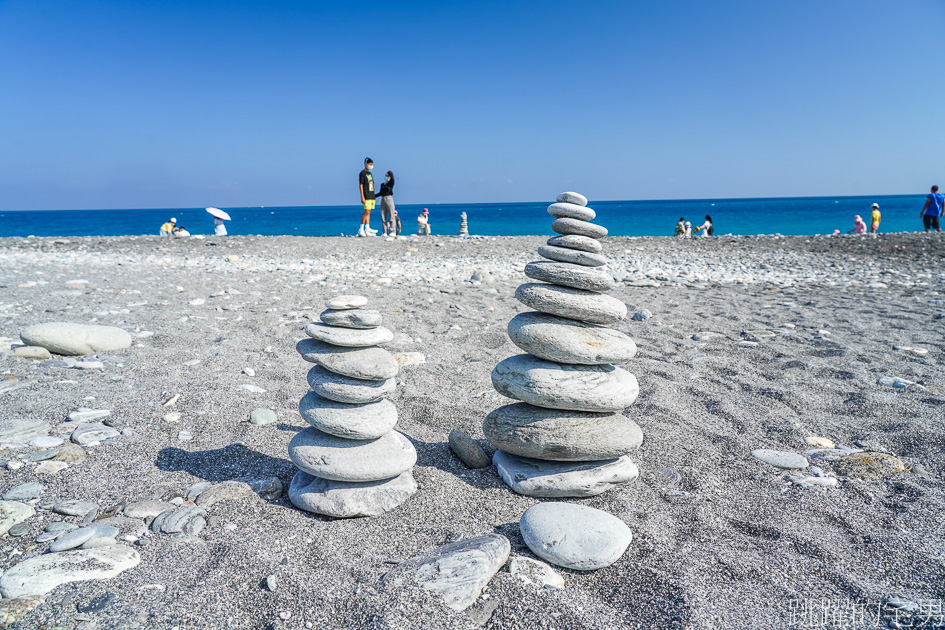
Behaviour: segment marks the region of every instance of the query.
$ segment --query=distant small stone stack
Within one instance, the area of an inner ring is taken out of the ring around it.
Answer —
[[[397,507],[418,490],[411,471],[418,457],[410,441],[394,429],[398,419],[396,407],[386,397],[394,392],[399,366],[391,353],[376,346],[392,341],[393,333],[380,325],[382,318],[378,311],[361,308],[368,303],[363,296],[339,296],[325,303],[328,309],[320,314],[321,323],[309,323],[304,331],[312,338],[300,341],[296,347],[304,359],[316,364],[308,373],[309,392],[299,403],[300,414],[311,426],[297,433],[288,446],[290,458],[300,469],[293,478],[289,490],[290,500],[300,509],[339,518],[377,516]]]
[[[550,227],[559,234],[537,249],[546,260],[525,265],[525,275],[538,282],[520,285],[514,297],[537,312],[523,312],[510,321],[507,331],[512,342],[526,352],[500,362],[492,372],[492,382],[497,392],[521,402],[497,408],[483,422],[484,434],[497,449],[493,461],[502,479],[517,493],[538,497],[579,497],[596,495],[638,476],[638,469],[626,454],[642,443],[642,431],[636,423],[619,413],[638,396],[638,383],[632,374],[614,365],[630,360],[636,354],[636,345],[626,334],[604,327],[626,317],[626,304],[603,293],[614,287],[614,280],[604,267],[606,262],[599,239],[607,235],[606,228],[589,222],[597,216],[583,195],[565,191],[547,210],[555,218]]]
[[[461,212],[461,219],[458,236],[469,236],[467,221],[467,216],[466,212]]]

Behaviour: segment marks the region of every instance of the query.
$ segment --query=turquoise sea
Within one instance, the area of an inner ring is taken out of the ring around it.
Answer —
[[[854,214],[860,214],[869,224],[870,205],[878,202],[882,215],[881,232],[918,231],[923,229],[919,215],[926,195],[898,195],[891,196],[774,198],[643,201],[592,201],[588,204],[597,211],[597,222],[607,227],[611,235],[651,236],[672,235],[674,226],[681,216],[699,226],[707,213],[713,217],[716,235],[732,234],[745,235],[778,233],[788,235],[830,234],[837,228],[843,232],[852,229]],[[193,234],[213,234],[212,218],[202,208],[169,208],[165,209],[7,211],[0,211],[0,236],[79,236],[157,234],[161,225],[173,216]],[[229,234],[329,236],[356,233],[362,209],[353,206],[223,208],[234,219],[227,224]],[[536,203],[454,204],[428,204],[433,234],[457,234],[461,212],[467,212],[470,233],[478,235],[525,235],[550,233],[548,202]],[[424,206],[397,204],[404,233],[415,233],[416,217]],[[372,228],[380,229],[379,209],[372,216]]]

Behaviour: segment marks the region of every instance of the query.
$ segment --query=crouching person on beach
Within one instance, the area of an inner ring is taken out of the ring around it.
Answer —
[[[417,218],[418,230],[418,235],[431,235],[431,227],[428,219],[429,213],[428,209],[424,208],[421,213]]]

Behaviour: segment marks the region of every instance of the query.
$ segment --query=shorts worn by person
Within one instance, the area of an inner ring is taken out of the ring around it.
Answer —
[[[934,230],[941,233],[941,218],[943,214],[943,206],[945,206],[945,195],[938,192],[938,186],[931,186],[931,191],[927,198],[920,215],[922,217],[925,233]]]
[[[364,168],[359,174],[359,182],[360,198],[363,210],[358,236],[372,236],[376,235],[377,231],[370,228],[370,213],[375,207],[375,192],[373,176],[371,172],[373,168],[373,161],[370,157],[364,159]]]
[[[424,208],[420,215],[419,215],[417,219],[418,229],[418,235],[431,235],[431,227],[428,220],[429,212],[427,208]]]
[[[170,236],[173,234],[176,224],[176,218],[172,217],[169,221],[162,225],[159,232],[161,236]]]
[[[881,215],[878,203],[873,203],[871,208],[871,212],[870,233],[876,234],[878,231],[881,220]]]

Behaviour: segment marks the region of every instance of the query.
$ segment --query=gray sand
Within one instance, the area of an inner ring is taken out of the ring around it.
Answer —
[[[26,325],[50,321],[110,324],[143,335],[101,370],[42,368],[27,358],[0,357],[0,381],[33,381],[29,387],[0,394],[0,414],[60,423],[79,406],[111,409],[111,422],[137,433],[90,449],[88,459],[54,475],[2,469],[1,490],[38,479],[47,486],[25,538],[3,538],[2,570],[46,548],[33,542],[47,523],[64,518],[42,506],[70,498],[95,501],[103,511],[119,501],[180,496],[192,483],[276,474],[287,488],[295,470],[285,450],[292,436],[306,425],[297,412],[309,367],[294,348],[330,296],[365,294],[395,335],[392,352],[423,352],[426,362],[402,368],[393,400],[400,414],[398,429],[416,445],[418,494],[394,511],[374,519],[333,520],[298,511],[285,496],[270,503],[254,497],[210,506],[210,522],[197,539],[152,535],[140,565],[110,580],[62,585],[16,627],[155,628],[596,628],[785,628],[804,599],[862,605],[873,628],[878,603],[896,595],[915,601],[945,599],[945,439],[945,375],[945,239],[920,235],[883,235],[878,238],[785,237],[604,239],[611,271],[625,281],[655,279],[655,289],[621,281],[611,294],[653,318],[612,325],[635,340],[640,352],[624,366],[640,380],[640,397],[625,413],[643,427],[644,443],[632,456],[642,470],[639,480],[579,503],[608,511],[627,523],[635,536],[626,554],[614,565],[592,573],[562,570],[566,588],[544,591],[500,570],[473,609],[454,613],[431,594],[394,591],[379,581],[396,563],[456,539],[496,532],[510,537],[513,556],[532,557],[518,531],[519,517],[537,500],[514,495],[491,468],[470,471],[449,452],[446,435],[457,427],[480,439],[483,416],[508,401],[492,390],[489,373],[497,362],[520,351],[507,340],[505,324],[523,308],[512,296],[543,237],[370,239],[259,237],[174,241],[150,237],[40,239],[0,238],[0,336],[14,341]],[[929,470],[930,479],[908,470],[884,482],[844,481],[836,488],[798,488],[748,453],[763,448],[806,453],[806,436],[823,436],[850,447],[856,440]],[[76,609],[106,592],[117,596],[103,611],[82,614]],[[278,423],[259,427],[247,421],[257,407],[276,410]],[[922,385],[903,390],[875,384],[888,375]],[[928,349],[927,355],[892,349],[896,345]],[[170,410],[182,414],[178,423],[161,420]],[[278,578],[275,593],[264,586],[269,575]],[[261,386],[266,393],[247,392],[241,384]]]

